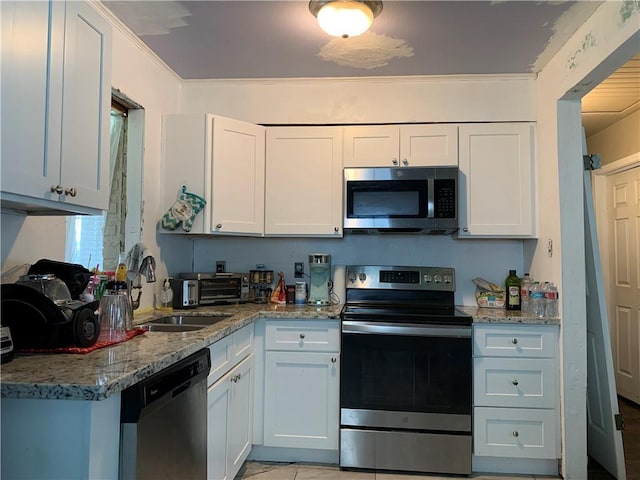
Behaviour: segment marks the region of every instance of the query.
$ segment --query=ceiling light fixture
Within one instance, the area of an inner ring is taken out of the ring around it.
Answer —
[[[382,0],[311,0],[309,3],[309,10],[316,17],[321,28],[327,33],[333,36],[346,38],[362,34],[370,28],[374,18],[378,16],[382,10]]]

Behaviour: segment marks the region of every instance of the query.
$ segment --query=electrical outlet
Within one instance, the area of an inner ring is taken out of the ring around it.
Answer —
[[[226,271],[226,262],[224,261],[216,261],[216,273],[225,273]]]
[[[303,278],[304,276],[304,263],[302,262],[295,262],[294,265],[294,277],[297,278]]]

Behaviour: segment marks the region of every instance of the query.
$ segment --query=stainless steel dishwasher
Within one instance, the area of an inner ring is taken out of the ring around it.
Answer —
[[[119,479],[205,479],[207,470],[207,430],[206,379],[210,369],[209,349],[203,349],[133,386],[123,391],[121,398],[120,460]]]

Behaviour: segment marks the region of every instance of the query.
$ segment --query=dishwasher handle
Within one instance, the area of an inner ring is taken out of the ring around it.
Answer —
[[[209,373],[211,364],[210,359],[209,349],[203,349],[140,382],[123,391],[121,397],[121,423],[135,423],[139,421],[143,409],[152,406],[159,406],[169,401],[201,381],[205,381]]]

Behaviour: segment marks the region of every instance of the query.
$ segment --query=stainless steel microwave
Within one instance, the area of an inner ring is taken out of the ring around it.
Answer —
[[[348,233],[401,233],[450,234],[458,231],[457,199],[458,167],[408,167],[390,168],[372,167],[370,168],[344,168],[344,231]]]

